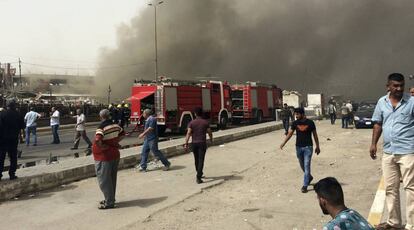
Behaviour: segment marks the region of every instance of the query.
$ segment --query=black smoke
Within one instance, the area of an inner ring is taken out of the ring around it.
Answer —
[[[234,82],[257,81],[276,84],[285,89],[296,90],[306,93],[323,93],[328,96],[334,94],[357,100],[374,99],[385,93],[386,76],[392,72],[401,72],[407,75],[413,73],[414,55],[414,1],[364,0],[305,0],[166,0],[158,9],[158,41],[159,75],[180,79],[206,79],[210,76]],[[123,25],[118,28],[118,45],[116,49],[103,49],[97,73],[98,88],[104,95],[109,83],[112,87],[114,95],[120,99],[128,96],[134,79],[154,79],[154,9],[150,6],[130,21],[130,25]]]

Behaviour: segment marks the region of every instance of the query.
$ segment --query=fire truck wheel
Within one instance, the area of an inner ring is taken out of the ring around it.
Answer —
[[[263,116],[262,111],[258,111],[257,114],[256,121],[257,123],[261,123],[263,120]]]
[[[180,131],[181,134],[185,134],[187,130],[188,125],[191,121],[192,120],[191,117],[186,115],[185,117],[184,115],[184,117],[181,124]]]
[[[222,129],[226,129],[227,127],[228,122],[228,118],[226,114],[222,114],[220,121],[220,127],[218,128]]]
[[[162,137],[166,136],[165,135],[166,127],[163,125],[161,125],[157,127],[158,129],[158,135]]]

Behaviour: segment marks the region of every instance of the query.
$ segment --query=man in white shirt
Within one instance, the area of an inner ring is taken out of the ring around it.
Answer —
[[[33,134],[34,139],[34,143],[33,146],[36,146],[37,144],[37,134],[36,136],[37,122],[36,124],[37,119],[41,117],[41,116],[39,113],[35,112],[33,107],[31,107],[29,112],[25,114],[24,120],[26,123],[26,145],[29,146],[30,142],[30,134]]]
[[[51,108],[50,125],[52,129],[53,138],[53,142],[50,144],[59,144],[60,142],[58,131],[58,130],[60,123],[60,114],[58,110],[54,107]]]
[[[82,112],[81,109],[77,109],[76,111],[77,115],[76,117],[77,121],[75,129],[76,129],[76,134],[75,138],[74,145],[71,149],[71,150],[75,150],[78,149],[78,148],[81,136],[82,137],[88,145],[88,149],[90,149],[92,145],[92,144],[86,133],[85,126],[86,121],[85,116]]]
[[[349,108],[349,112],[348,123],[349,125],[353,125],[353,106],[351,102],[351,100],[348,100],[346,104],[346,108],[347,107]]]

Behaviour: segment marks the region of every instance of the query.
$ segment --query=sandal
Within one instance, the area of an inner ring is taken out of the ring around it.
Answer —
[[[386,223],[381,223],[375,226],[375,228],[377,230],[401,230],[402,228],[391,226],[390,224]]]

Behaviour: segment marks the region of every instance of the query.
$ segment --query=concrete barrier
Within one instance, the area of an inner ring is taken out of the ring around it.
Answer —
[[[5,178],[0,183],[0,200],[10,199],[24,194],[28,194],[56,187],[61,185],[95,176],[94,161],[91,156],[65,160],[54,164],[37,166],[20,169],[17,172],[19,179],[11,181]],[[280,129],[283,127],[281,122],[269,122],[265,123],[220,131],[214,133],[214,142],[210,145],[214,146],[266,133]],[[130,168],[137,164],[140,159],[141,146],[121,150],[121,157],[119,165],[120,169]],[[183,148],[184,138],[180,138],[160,143],[160,150],[164,152],[167,157],[175,156],[186,153],[186,150]]]
[[[51,134],[52,133],[51,128],[50,126],[44,126],[42,127],[38,127],[36,131],[42,133],[47,133]],[[75,130],[75,125],[77,124],[73,123],[75,124],[69,124],[61,125],[59,126],[59,130],[64,130],[71,129]],[[99,122],[87,122],[85,126],[88,127],[92,127],[90,126],[96,127],[101,123]]]

